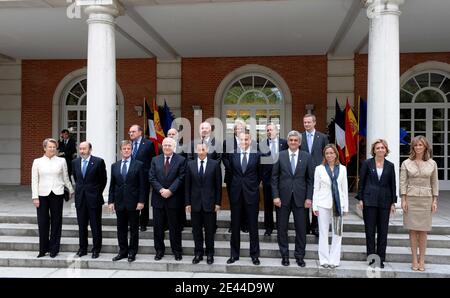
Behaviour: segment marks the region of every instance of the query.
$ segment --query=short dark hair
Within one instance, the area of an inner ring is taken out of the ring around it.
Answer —
[[[62,132],[60,133],[68,133],[69,135],[69,130],[68,129],[64,129],[60,131]]]

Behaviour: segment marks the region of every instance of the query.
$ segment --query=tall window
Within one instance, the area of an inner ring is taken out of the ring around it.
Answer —
[[[283,124],[282,117],[282,107],[284,100],[284,96],[281,90],[270,77],[260,74],[247,74],[241,76],[230,83],[225,93],[223,103],[223,111],[226,122],[226,134],[233,134],[233,126],[235,119],[240,118],[246,120],[251,117],[256,120],[256,127],[258,139],[262,139],[266,137],[265,126],[272,121],[277,126],[280,131]]]
[[[450,75],[443,72],[435,72],[429,71],[416,74],[408,79],[401,87],[400,96],[400,126],[408,133],[405,139],[409,144],[413,137],[420,135],[426,136],[432,147],[433,159],[437,162],[439,180],[444,184],[450,182],[450,145],[448,145],[450,138],[449,130],[450,126],[449,120],[450,112]],[[402,161],[408,157],[409,153],[409,145],[400,145],[400,157]]]

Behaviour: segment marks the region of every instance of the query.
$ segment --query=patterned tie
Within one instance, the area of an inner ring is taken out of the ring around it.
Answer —
[[[133,146],[133,150],[132,155],[134,159],[136,156],[136,154],[138,150],[138,146],[137,141],[132,142],[134,143]]]
[[[308,136],[307,140],[309,152],[310,154],[312,151],[312,146],[313,142],[312,137],[313,135],[310,133],[308,133]]]
[[[203,183],[204,168],[204,162],[202,159],[201,162],[199,173],[200,178]]]
[[[167,175],[169,171],[170,165],[169,161],[170,157],[166,157],[166,160],[164,166],[164,172],[166,176],[167,176]]]
[[[84,179],[85,177],[87,164],[87,160],[85,159],[81,160],[83,161],[82,167],[81,171],[82,169],[82,175]]]
[[[242,161],[241,168],[242,166],[242,172],[245,173],[247,165],[247,158],[246,156],[247,152],[243,152],[243,156],[244,154]]]
[[[123,178],[123,180],[126,180],[127,170],[127,164],[128,160],[123,160],[121,172],[121,174]]]
[[[292,174],[295,174],[295,169],[296,167],[295,162],[295,158],[296,154],[291,154],[291,162],[290,160],[291,166]]]

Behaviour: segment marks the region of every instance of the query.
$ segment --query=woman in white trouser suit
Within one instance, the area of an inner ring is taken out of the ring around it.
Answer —
[[[324,147],[323,153],[324,159],[322,165],[317,166],[315,170],[313,201],[313,213],[318,216],[319,234],[319,245],[318,250],[320,265],[325,268],[334,268],[340,265],[340,261],[343,223],[343,217],[348,211],[348,188],[346,167],[339,163],[339,154],[334,144],[329,144]],[[330,249],[328,242],[328,235],[330,220],[332,225],[332,241]]]

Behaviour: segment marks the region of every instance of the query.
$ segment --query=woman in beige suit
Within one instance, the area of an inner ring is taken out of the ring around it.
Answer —
[[[417,271],[425,271],[425,254],[427,243],[427,232],[431,230],[432,220],[432,213],[436,212],[437,208],[438,188],[438,177],[437,164],[431,157],[430,146],[427,140],[424,136],[417,136],[412,140],[411,145],[410,156],[401,164],[400,180],[401,202],[404,213],[403,219],[405,228],[409,230],[410,240],[412,255],[412,270]],[[417,248],[419,248],[419,257],[417,257]]]

